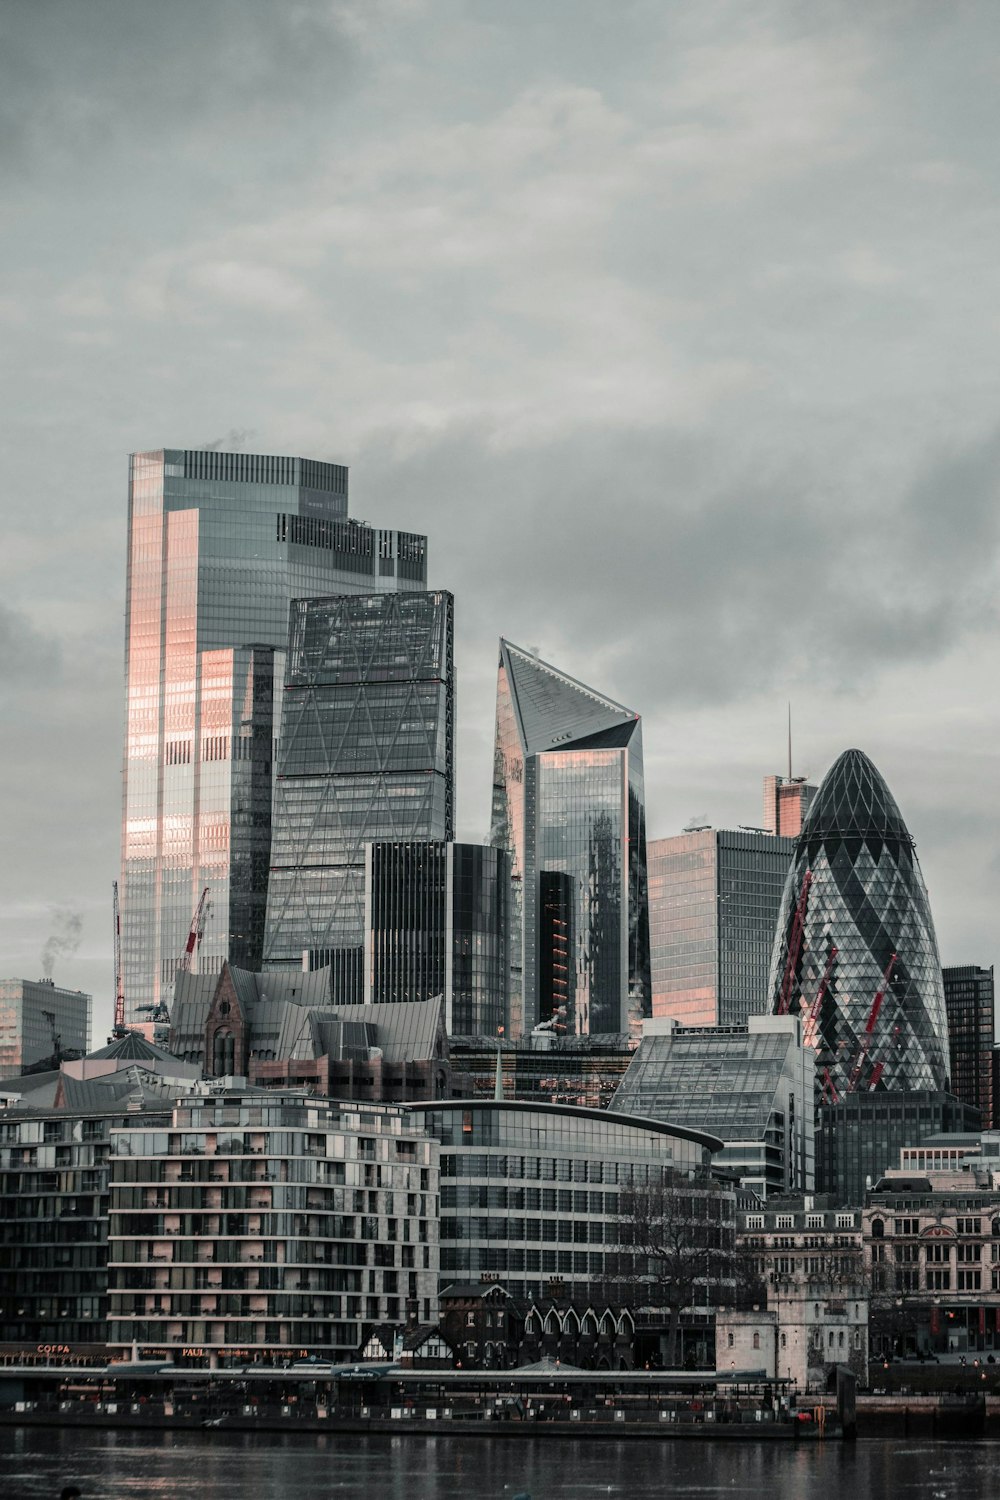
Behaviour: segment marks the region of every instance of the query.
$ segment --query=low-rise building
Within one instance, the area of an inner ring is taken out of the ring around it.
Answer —
[[[790,1195],[771,1198],[737,1213],[737,1248],[743,1258],[748,1282],[767,1287],[792,1281],[804,1284],[816,1280],[830,1286],[854,1285],[863,1279],[861,1209],[837,1207],[830,1197],[811,1195]]]
[[[818,1278],[811,1281],[785,1280],[768,1287],[766,1304],[750,1309],[721,1309],[716,1320],[716,1368],[721,1372],[739,1373],[763,1370],[771,1378],[792,1380],[800,1390],[824,1391],[838,1364],[852,1368],[861,1385],[867,1384],[868,1360],[868,1288],[862,1283],[831,1286]]]
[[[514,1100],[607,1109],[634,1055],[634,1046],[626,1034],[592,1035],[558,1035],[551,1029],[538,1029],[517,1041],[489,1036],[452,1036],[449,1042],[452,1096],[456,1098],[491,1097],[495,1094],[498,1056],[503,1097]]]
[[[438,1146],[415,1117],[392,1107],[321,1101],[304,1094],[222,1091],[179,1099],[169,1120],[151,1126],[140,1120],[112,1133],[108,1344],[196,1364],[278,1361],[299,1357],[354,1358],[367,1325],[434,1320],[438,1310]]]
[[[276,1089],[301,1088],[320,1097],[391,1103],[447,1097],[450,1091],[450,1072],[441,998],[372,1004],[333,1004],[330,998],[331,970],[254,972],[224,963],[218,975],[178,973],[171,1015],[170,1048],[180,1058],[201,1068],[207,1077],[245,1076],[252,1085]]]

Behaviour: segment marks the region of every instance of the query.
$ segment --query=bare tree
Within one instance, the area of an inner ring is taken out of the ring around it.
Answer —
[[[669,1172],[660,1183],[627,1187],[619,1193],[618,1226],[622,1251],[622,1274],[634,1283],[642,1283],[650,1301],[669,1310],[668,1362],[677,1367],[682,1311],[698,1303],[705,1305],[730,1303],[735,1299],[738,1257],[735,1248],[734,1201],[709,1176],[690,1178],[678,1172]]]

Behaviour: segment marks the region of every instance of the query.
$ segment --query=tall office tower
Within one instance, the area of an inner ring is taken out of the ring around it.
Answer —
[[[212,912],[201,945],[200,961],[216,968],[225,957],[248,968],[260,968],[270,843],[273,762],[290,602],[293,597],[426,588],[425,537],[376,528],[348,519],[347,468],[303,459],[210,451],[166,450],[132,455],[130,468],[126,652],[127,694],[122,847],[122,957],[128,1019],[135,1022],[167,1000],[201,889],[208,886]]]
[[[332,967],[334,1001],[361,1001],[363,982],[365,843],[381,841],[450,840],[453,836],[453,731],[454,723],[453,596],[445,591],[296,600],[292,606],[278,761],[265,945],[265,967]]]
[[[365,899],[365,1003],[423,1001],[442,996],[447,1033],[496,1035],[505,1022],[507,1006],[507,907],[509,879],[506,851],[480,845],[428,841],[374,843],[366,846]]]
[[[793,840],[760,833],[706,828],[648,842],[652,1016],[669,1017],[689,1026],[739,1025],[769,1008],[768,976],[774,933],[794,845]]]
[[[784,892],[771,963],[769,991],[774,1012],[802,1014],[807,1042],[816,1047],[825,1100],[835,1102],[846,1093],[872,1090],[942,1090],[948,1086],[948,1037],[941,967],[928,899],[912,839],[885,781],[863,752],[849,749],[840,756],[823,780],[798,839]]]
[[[500,642],[491,843],[507,850],[511,863],[510,930],[510,1030],[515,1038],[565,1008],[565,1026],[572,1035],[635,1031],[649,1008],[649,950],[641,722],[639,716],[505,640]]]
[[[995,1103],[993,1088],[994,1012],[994,971],[973,965],[943,968],[943,980],[949,1042],[951,1090],[962,1101],[981,1110],[983,1128],[993,1128],[995,1119]]]
[[[59,1054],[83,1055],[90,1046],[92,998],[89,994],[56,987],[51,979],[33,980],[0,980],[0,1079],[13,1079],[30,1066]]]
[[[817,787],[801,777],[771,775],[764,778],[763,789],[763,828],[772,834],[783,837],[796,838],[801,831],[806,816],[817,791]]]

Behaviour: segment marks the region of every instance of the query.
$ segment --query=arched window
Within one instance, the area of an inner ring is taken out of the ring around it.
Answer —
[[[760,1336],[759,1332],[754,1332],[753,1337],[753,1348],[758,1351],[760,1347]]]
[[[884,1237],[884,1222],[880,1219],[873,1219],[871,1225],[871,1235],[873,1239],[880,1239]]]
[[[232,1034],[224,1031],[216,1032],[213,1049],[213,1074],[217,1077],[235,1074],[235,1040]]]
[[[991,1234],[995,1237],[1000,1237],[1000,1218],[994,1218],[991,1223]]]

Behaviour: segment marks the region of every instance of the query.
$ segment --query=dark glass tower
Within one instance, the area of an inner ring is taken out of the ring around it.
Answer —
[[[994,1015],[994,975],[992,965],[988,970],[971,964],[943,969],[943,980],[948,1026],[952,1091],[961,1101],[980,1109],[984,1128],[993,1128],[995,1116],[995,1103],[993,1087]]]
[[[453,598],[448,592],[423,592],[296,600],[292,607],[277,774],[264,961],[267,968],[332,966],[335,1000],[360,1000],[363,979],[365,844],[379,841],[450,840],[453,830]]]
[[[511,863],[510,936],[510,1027],[516,1037],[566,1007],[566,1030],[576,1034],[637,1032],[639,1019],[649,1011],[649,942],[641,724],[639,716],[505,640],[500,643],[491,843],[507,850]],[[568,952],[564,987],[561,968],[560,952]]]
[[[223,958],[255,970],[261,961],[271,835],[272,769],[292,597],[426,588],[426,544],[423,536],[371,527],[348,518],[348,471],[340,465],[279,456],[194,450],[162,450],[133,454],[130,462],[121,905],[123,974],[128,1018],[133,1023],[168,1000],[200,890],[209,887],[211,910],[199,956],[202,967],[218,967]]]
[[[768,984],[774,1012],[802,1014],[806,1040],[817,1048],[819,1074],[826,1102],[834,1103],[845,1094],[873,1090],[944,1090],[948,1083],[948,1040],[940,960],[926,891],[911,837],[888,787],[870,760],[857,749],[842,753],[822,782],[799,835],[784,892]]]
[[[430,841],[401,843],[372,843],[366,851],[365,1000],[372,1003],[422,1001],[443,996],[445,1024],[449,1034],[495,1036],[506,1017],[508,864],[505,851],[488,846]]]

